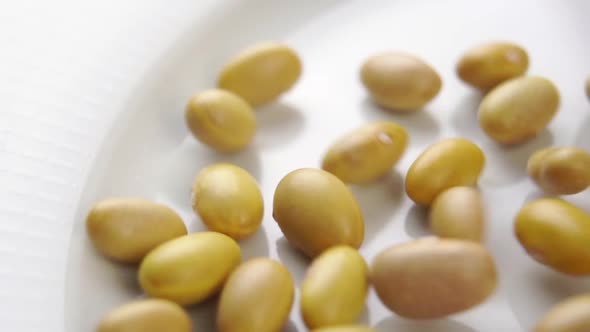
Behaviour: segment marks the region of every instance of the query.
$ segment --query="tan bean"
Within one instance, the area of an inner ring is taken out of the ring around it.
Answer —
[[[539,322],[535,327],[534,332],[583,332],[590,331],[590,293],[588,293],[571,297],[555,305]]]
[[[540,150],[533,154],[529,159],[527,166],[528,173],[538,186],[548,193],[564,195],[575,194],[585,190],[590,184],[590,154],[580,148],[572,147],[553,147]]]
[[[488,251],[481,245],[471,241],[428,237],[393,246],[381,252],[375,257],[371,266],[371,281],[381,301],[393,312],[403,317],[415,319],[437,319],[469,309],[483,302],[490,296],[497,286],[497,274],[494,261]]]
[[[501,42],[493,42],[482,44],[470,49],[462,56],[457,65],[456,71],[461,80],[470,85],[483,91],[487,91],[506,80],[522,75],[528,70],[529,58],[527,52],[521,47],[513,43]]]
[[[288,270],[278,262],[265,258],[257,258],[241,264],[229,277],[220,297],[217,315],[217,327],[219,332],[279,332],[288,319],[294,298],[294,283]]]
[[[559,148],[553,147],[548,147],[550,148],[545,148],[537,151],[530,156],[527,163],[527,172],[528,174],[534,182],[540,185],[541,177],[541,171],[544,159],[547,154],[552,151]]]
[[[322,168],[335,175],[345,183],[364,183],[376,180],[390,171],[404,153],[407,145],[408,137],[406,130],[394,122],[375,122],[361,127],[351,132],[339,139],[330,147],[323,160]]]
[[[559,92],[552,82],[543,77],[519,77],[505,81],[487,94],[482,101],[479,108],[479,123],[484,132],[496,142],[504,144],[518,144],[536,137],[549,123],[558,111],[560,100]]]
[[[337,245],[348,245],[355,248],[360,248],[364,238],[364,221],[359,207],[349,188],[335,176],[320,169],[305,168],[293,171],[286,175],[279,183],[275,191],[273,205],[273,216],[288,241],[307,255],[313,257],[330,247]]]
[[[400,111],[413,111],[419,109],[432,100],[439,92],[442,86],[442,81],[439,75],[431,66],[420,59],[410,54],[390,52],[375,55],[366,60],[361,69],[361,80],[375,102],[379,105],[385,108]]]
[[[434,234],[440,237],[447,238],[454,238],[482,242],[484,236],[485,226],[485,217],[483,200],[478,190],[471,187],[453,187],[444,191],[436,197],[431,207],[430,214],[430,226]]]

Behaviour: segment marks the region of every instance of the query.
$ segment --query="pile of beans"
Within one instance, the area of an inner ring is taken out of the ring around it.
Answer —
[[[311,332],[368,332],[374,329],[356,324],[365,305],[369,287],[373,287],[382,303],[395,314],[410,319],[435,319],[465,311],[485,301],[495,292],[499,277],[494,259],[485,245],[486,220],[485,203],[476,185],[487,161],[480,147],[464,137],[435,141],[416,158],[405,176],[405,192],[417,204],[428,208],[432,235],[385,248],[367,263],[358,251],[364,240],[364,219],[358,204],[347,184],[370,184],[381,180],[403,156],[413,130],[390,121],[367,123],[335,140],[326,150],[320,168],[294,169],[277,184],[272,205],[272,215],[288,242],[312,260],[300,286],[300,315]],[[279,332],[288,320],[297,287],[288,270],[278,261],[261,257],[242,262],[238,241],[252,235],[261,227],[264,211],[263,197],[255,179],[243,168],[223,163],[208,166],[197,174],[192,187],[191,207],[210,231],[188,234],[184,222],[175,211],[161,204],[138,198],[114,198],[97,202],[89,212],[86,223],[88,235],[97,250],[115,262],[137,264],[139,285],[149,297],[114,309],[99,323],[98,332],[180,332],[199,331],[181,306],[194,305],[219,295],[216,322],[219,332]],[[216,89],[199,92],[189,100],[185,114],[186,125],[197,140],[217,151],[229,153],[245,149],[256,135],[255,107],[274,101],[295,85],[302,73],[302,63],[294,50],[280,43],[263,43],[247,48],[231,59],[220,72]],[[560,93],[548,78],[526,75],[530,58],[524,49],[516,44],[495,42],[468,49],[459,60],[456,69],[459,79],[485,94],[479,108],[479,127],[493,140],[502,145],[516,145],[533,139],[547,126],[559,110]],[[526,204],[515,216],[514,231],[524,250],[535,260],[559,272],[573,276],[590,276],[590,214],[559,198],[544,198]],[[360,68],[360,78],[372,100],[385,109],[401,112],[417,112],[442,90],[442,79],[432,66],[412,54],[389,52],[369,57]],[[527,170],[533,182],[548,193],[558,195],[577,194],[590,186],[590,153],[576,147],[549,147],[531,154]],[[590,294],[575,296],[554,307],[536,326],[534,332],[590,331]],[[590,98],[590,77],[584,86]]]

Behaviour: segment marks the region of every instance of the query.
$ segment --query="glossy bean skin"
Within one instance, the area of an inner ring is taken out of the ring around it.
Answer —
[[[590,240],[590,216],[584,211],[569,203],[559,199],[547,198],[534,201],[524,206],[518,213],[515,219],[514,229],[517,239],[529,255],[538,262],[552,268],[557,271],[574,276],[585,276],[590,275],[590,248],[588,244]]]
[[[201,232],[184,236],[162,244],[147,255],[140,265],[138,277],[141,288],[149,295],[153,297],[167,299],[182,305],[196,304],[204,301],[220,291],[230,273],[239,265],[241,257],[240,248],[233,239],[223,234],[214,232]]]
[[[476,184],[485,165],[485,156],[479,147],[470,141],[462,138],[453,138],[440,141],[427,148],[413,163],[407,173],[405,184],[406,192],[413,201],[418,204],[428,206],[432,203],[438,194],[449,188],[457,186],[470,186]]]
[[[457,65],[456,70],[460,79],[466,83],[474,87],[483,91],[488,91],[503,82],[509,79],[520,76],[526,73],[529,63],[529,58],[525,49],[513,43],[505,42],[490,42],[473,47],[463,54]]]
[[[352,324],[360,317],[366,300],[368,289],[368,267],[363,258],[356,249],[346,246],[336,246],[328,249],[314,259],[307,272],[301,286],[300,308],[304,322],[311,329],[329,326]]]
[[[404,153],[408,142],[408,134],[404,128],[393,122],[375,122],[361,127],[347,134],[339,139],[330,147],[323,160],[322,165],[323,169],[335,175],[344,182],[360,184],[377,180],[391,170]]]
[[[397,111],[408,112],[418,110],[432,100],[440,92],[442,85],[442,80],[433,67],[417,57],[406,53],[394,52],[388,52],[375,55],[368,58],[361,67],[361,80],[374,102],[384,108]]]
[[[195,94],[188,102],[185,112],[185,121],[193,136],[206,145],[215,150],[226,153],[230,153],[239,151],[247,147],[253,139],[256,131],[256,119],[252,108],[245,100],[235,94],[228,91],[218,89],[214,89]]]
[[[530,157],[527,166],[527,170],[531,178],[540,188],[549,193],[563,195],[576,194],[586,189],[590,184],[590,154],[584,150],[576,147],[552,147],[537,151]]]
[[[222,69],[218,79],[218,87],[232,92],[242,97],[251,105],[255,107],[275,100],[282,94],[292,88],[301,75],[302,71],[302,63],[295,51],[286,45],[272,42],[255,44],[243,50],[231,59]]]
[[[539,322],[534,329],[534,332],[585,332],[590,330],[590,294],[587,293],[571,297],[559,303],[549,310]]]
[[[192,192],[192,208],[198,214],[205,225],[211,230],[225,234],[237,240],[247,237],[257,231],[262,221],[264,208],[263,200],[261,192],[256,181],[248,172],[241,168],[230,164],[221,163],[208,166],[198,174],[194,182]]]
[[[220,297],[217,316],[217,327],[219,332],[279,332],[287,321],[294,297],[294,283],[288,270],[281,264],[273,260],[265,258],[257,258],[248,261],[239,266],[229,277]]]
[[[478,114],[480,127],[490,138],[499,143],[509,145],[523,143],[537,136],[542,130],[546,128],[557,112],[560,104],[560,95],[556,86],[548,79],[536,76],[525,76],[511,79],[500,84],[486,95],[480,105]]]
[[[173,302],[159,299],[146,299],[125,304],[109,312],[101,321],[96,332],[160,332],[164,331],[175,332],[193,332],[191,320],[183,308]]]
[[[116,261],[126,263],[139,263],[147,253],[159,245],[167,241],[187,234],[186,226],[178,214],[168,207],[161,204],[138,198],[113,198],[103,200],[95,204],[89,212],[86,221],[86,227],[88,235],[96,249],[107,257]]]
[[[430,226],[434,234],[443,238],[454,238],[482,242],[485,234],[485,214],[483,201],[481,195],[477,189],[470,187],[453,187],[444,191],[435,198],[430,210]]]
[[[472,241],[429,237],[394,246],[384,250],[375,257],[371,265],[371,282],[383,304],[393,312],[403,317],[414,319],[436,319],[467,310],[485,301],[493,292],[497,285],[497,271],[492,257],[484,247]]]
[[[364,221],[359,207],[349,188],[335,176],[320,169],[304,168],[290,172],[279,183],[275,191],[273,205],[273,217],[288,241],[294,246],[310,257],[316,256],[326,249],[336,245],[348,245],[354,248],[360,248],[364,238]]]

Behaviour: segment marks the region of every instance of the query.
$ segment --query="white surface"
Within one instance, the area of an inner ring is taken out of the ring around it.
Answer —
[[[590,71],[590,45],[588,41],[590,1],[537,1],[270,1],[193,1],[135,0],[114,2],[26,1],[0,4],[0,58],[2,114],[0,122],[0,321],[5,331],[91,331],[102,314],[118,304],[140,295],[132,269],[115,265],[97,256],[89,245],[82,226],[87,209],[95,200],[112,195],[137,195],[167,203],[181,214],[192,231],[204,228],[189,207],[189,188],[194,176],[202,166],[220,160],[233,162],[251,171],[261,184],[266,204],[264,229],[243,243],[245,256],[268,255],[284,262],[300,282],[306,262],[286,244],[271,216],[273,188],[283,175],[296,168],[317,166],[326,147],[344,132],[374,119],[389,119],[405,125],[410,133],[411,145],[388,183],[352,188],[365,214],[367,233],[362,252],[368,260],[381,249],[425,233],[420,221],[424,216],[402,192],[402,176],[421,149],[443,137],[462,136],[476,141],[487,152],[488,164],[480,184],[489,207],[489,245],[499,265],[501,281],[497,294],[482,306],[445,320],[419,324],[402,320],[388,313],[372,292],[363,321],[382,331],[438,331],[473,332],[528,330],[535,320],[552,304],[570,294],[590,289],[590,280],[563,277],[533,262],[522,250],[512,234],[512,218],[524,202],[540,195],[524,174],[525,159],[535,149],[548,145],[577,145],[590,150],[590,107],[583,93],[583,80]],[[295,88],[277,103],[257,112],[259,128],[255,144],[247,151],[231,157],[218,156],[189,137],[182,118],[184,103],[193,92],[213,86],[218,69],[227,58],[242,47],[262,39],[288,42],[302,55],[305,73]],[[485,137],[475,123],[476,94],[456,79],[454,65],[463,50],[485,40],[512,40],[525,46],[532,58],[530,73],[546,76],[556,82],[562,93],[561,110],[546,132],[530,143],[511,149],[500,148]],[[385,50],[402,50],[417,54],[436,67],[445,80],[442,92],[424,111],[410,115],[389,115],[369,104],[358,78],[359,65],[369,54]],[[214,311],[208,306],[191,309],[199,331],[208,331]],[[590,211],[590,194],[586,192],[567,199]],[[295,305],[287,331],[304,331]]]

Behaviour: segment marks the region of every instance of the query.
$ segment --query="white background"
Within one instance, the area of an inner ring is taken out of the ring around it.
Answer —
[[[139,295],[135,288],[133,269],[116,266],[95,255],[84,236],[83,219],[88,208],[98,198],[114,195],[139,195],[169,204],[181,214],[191,230],[203,229],[187,203],[191,180],[202,165],[221,160],[233,162],[251,171],[261,184],[266,204],[264,230],[243,245],[246,258],[263,254],[282,260],[299,281],[306,263],[285,244],[271,216],[272,191],[282,176],[294,168],[318,166],[322,153],[335,138],[369,120],[388,119],[402,123],[410,133],[411,145],[394,174],[383,183],[353,189],[364,212],[368,231],[362,253],[368,260],[386,246],[426,233],[420,222],[425,212],[415,208],[401,190],[402,176],[416,156],[428,145],[443,137],[464,136],[477,142],[487,154],[488,164],[480,184],[489,208],[489,245],[499,265],[501,281],[497,294],[481,307],[445,320],[420,325],[391,316],[371,293],[364,321],[383,331],[518,331],[528,329],[550,305],[571,294],[590,289],[589,280],[566,278],[538,265],[525,255],[512,234],[512,219],[522,203],[541,195],[524,175],[524,165],[530,152],[547,145],[577,145],[590,150],[590,105],[583,93],[583,82],[590,70],[589,1],[426,1],[193,1],[3,1],[0,6],[0,323],[5,331],[90,331],[106,310]],[[278,40],[290,43],[302,56],[305,74],[292,92],[257,113],[260,128],[254,145],[248,151],[228,158],[216,155],[190,138],[181,119],[184,103],[193,92],[213,86],[218,69],[229,56],[241,48],[259,40]],[[453,67],[462,51],[480,42],[505,38],[522,44],[532,57],[530,73],[546,76],[556,82],[562,93],[561,111],[547,130],[532,142],[513,149],[500,148],[485,137],[476,125],[477,94],[456,79]],[[439,70],[445,83],[439,96],[420,113],[406,116],[385,114],[370,104],[358,80],[358,67],[369,54],[385,50],[404,50],[420,56]],[[201,307],[190,310],[199,325],[211,325],[212,309]],[[568,199],[590,211],[590,195],[586,192]],[[288,331],[303,331],[295,306]]]

